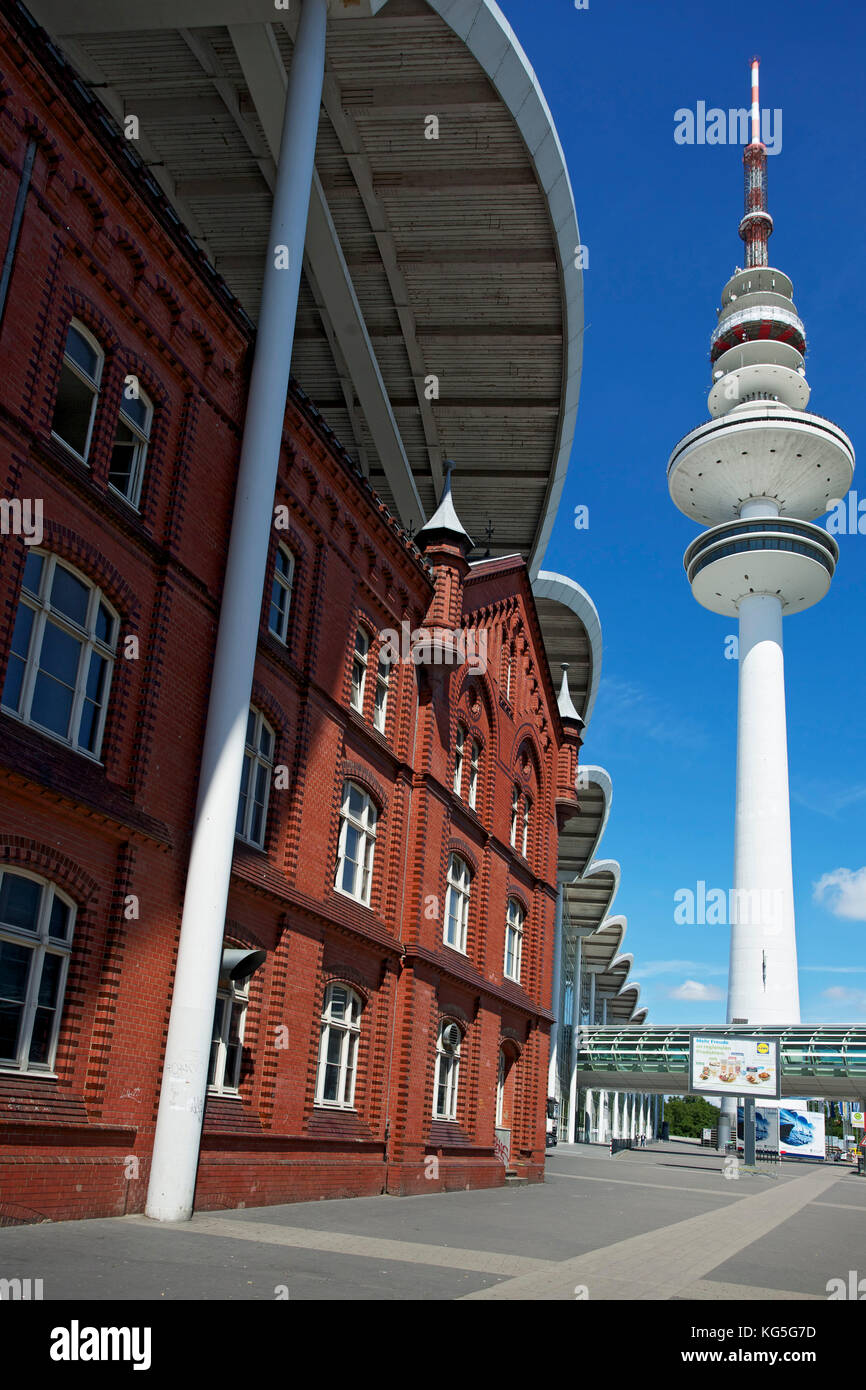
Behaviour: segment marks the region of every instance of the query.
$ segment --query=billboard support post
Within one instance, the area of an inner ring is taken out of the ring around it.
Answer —
[[[756,1100],[754,1096],[748,1095],[743,1098],[744,1120],[744,1163],[750,1167],[754,1167],[756,1162]]]

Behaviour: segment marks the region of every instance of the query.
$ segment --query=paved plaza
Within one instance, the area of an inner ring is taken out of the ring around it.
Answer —
[[[726,1179],[721,1155],[674,1141],[610,1158],[606,1149],[561,1145],[549,1155],[544,1185],[404,1198],[372,1197],[197,1214],[191,1222],[166,1227],[139,1216],[0,1229],[0,1278],[42,1278],[45,1300],[275,1300],[419,1300],[423,1299],[590,1300],[826,1300],[828,1280],[866,1269],[866,1182],[845,1165],[794,1163]]]

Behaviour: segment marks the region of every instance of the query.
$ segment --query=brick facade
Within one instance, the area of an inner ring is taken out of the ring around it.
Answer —
[[[500,1051],[506,1053],[502,1127],[511,1130],[511,1168],[537,1181],[543,1172],[559,806],[574,783],[576,749],[562,731],[525,565],[519,558],[468,563],[441,552],[422,554],[386,510],[303,394],[293,386],[287,407],[252,703],[276,735],[263,848],[236,842],[224,944],[267,952],[250,981],[238,1094],[208,1096],[196,1195],[199,1210],[378,1192],[404,1193],[503,1184],[506,1170],[494,1147]],[[0,1222],[123,1214],[144,1207],[253,334],[249,322],[113,139],[70,85],[68,72],[10,12],[0,16],[0,243],[5,249],[30,141],[34,162],[0,335],[0,498],[42,500],[45,532],[38,547],[4,533],[0,561],[0,688],[5,681],[28,551],[55,555],[100,590],[120,620],[99,760],[4,710],[0,714],[0,866],[52,883],[76,908],[54,1069],[0,1065]],[[380,633],[442,622],[442,613],[487,644],[486,671],[399,662],[391,668],[384,731],[373,723]],[[86,463],[51,434],[65,342],[72,318],[91,333],[105,355]],[[327,985],[347,984],[362,1001],[353,1109],[316,1104],[320,1022]],[[136,509],[109,487],[108,473],[125,383],[133,374],[154,405],[141,497]],[[364,791],[378,812],[369,906],[334,888],[344,783]],[[442,1020],[457,1023],[461,1036],[456,1118],[434,1119],[435,1048]],[[469,866],[471,885],[465,954],[443,943],[449,854]],[[268,631],[271,583],[279,544],[294,557],[287,641]],[[504,977],[507,900],[525,912],[520,983]],[[351,708],[353,645],[359,623],[371,635],[363,710]],[[510,823],[516,787],[522,809],[530,797],[526,855]],[[468,738],[460,794],[453,791],[458,723]],[[481,747],[474,811],[468,804],[469,745]]]

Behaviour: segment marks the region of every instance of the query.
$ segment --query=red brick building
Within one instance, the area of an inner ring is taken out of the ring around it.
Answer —
[[[3,501],[0,620],[0,1222],[140,1212],[146,1190],[253,333],[252,326],[164,203],[41,39],[0,17],[0,240],[9,265],[0,319],[0,497]],[[196,1195],[198,1209],[310,1198],[503,1184],[507,1168],[537,1181],[543,1171],[559,815],[573,814],[577,729],[560,719],[525,563],[520,557],[475,561],[448,499],[415,543],[399,526],[300,390],[289,397],[261,622]],[[446,664],[457,633],[467,659]]]

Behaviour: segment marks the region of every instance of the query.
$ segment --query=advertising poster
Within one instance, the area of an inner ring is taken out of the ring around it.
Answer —
[[[769,1150],[775,1153],[780,1152],[780,1112],[778,1108],[766,1105],[758,1105],[756,1109],[756,1149],[761,1150]],[[739,1149],[743,1147],[744,1129],[744,1116],[743,1107],[739,1105],[737,1129]]]
[[[690,1061],[690,1090],[695,1093],[723,1094],[727,1091],[739,1096],[747,1093],[762,1097],[778,1098],[780,1091],[778,1040],[755,1037],[716,1037],[694,1033],[691,1038]]]
[[[756,1148],[778,1150],[782,1156],[825,1159],[825,1122],[823,1112],[809,1110],[805,1098],[786,1099],[776,1102],[768,1102],[756,1108]],[[738,1106],[738,1148],[743,1148],[743,1106]]]

